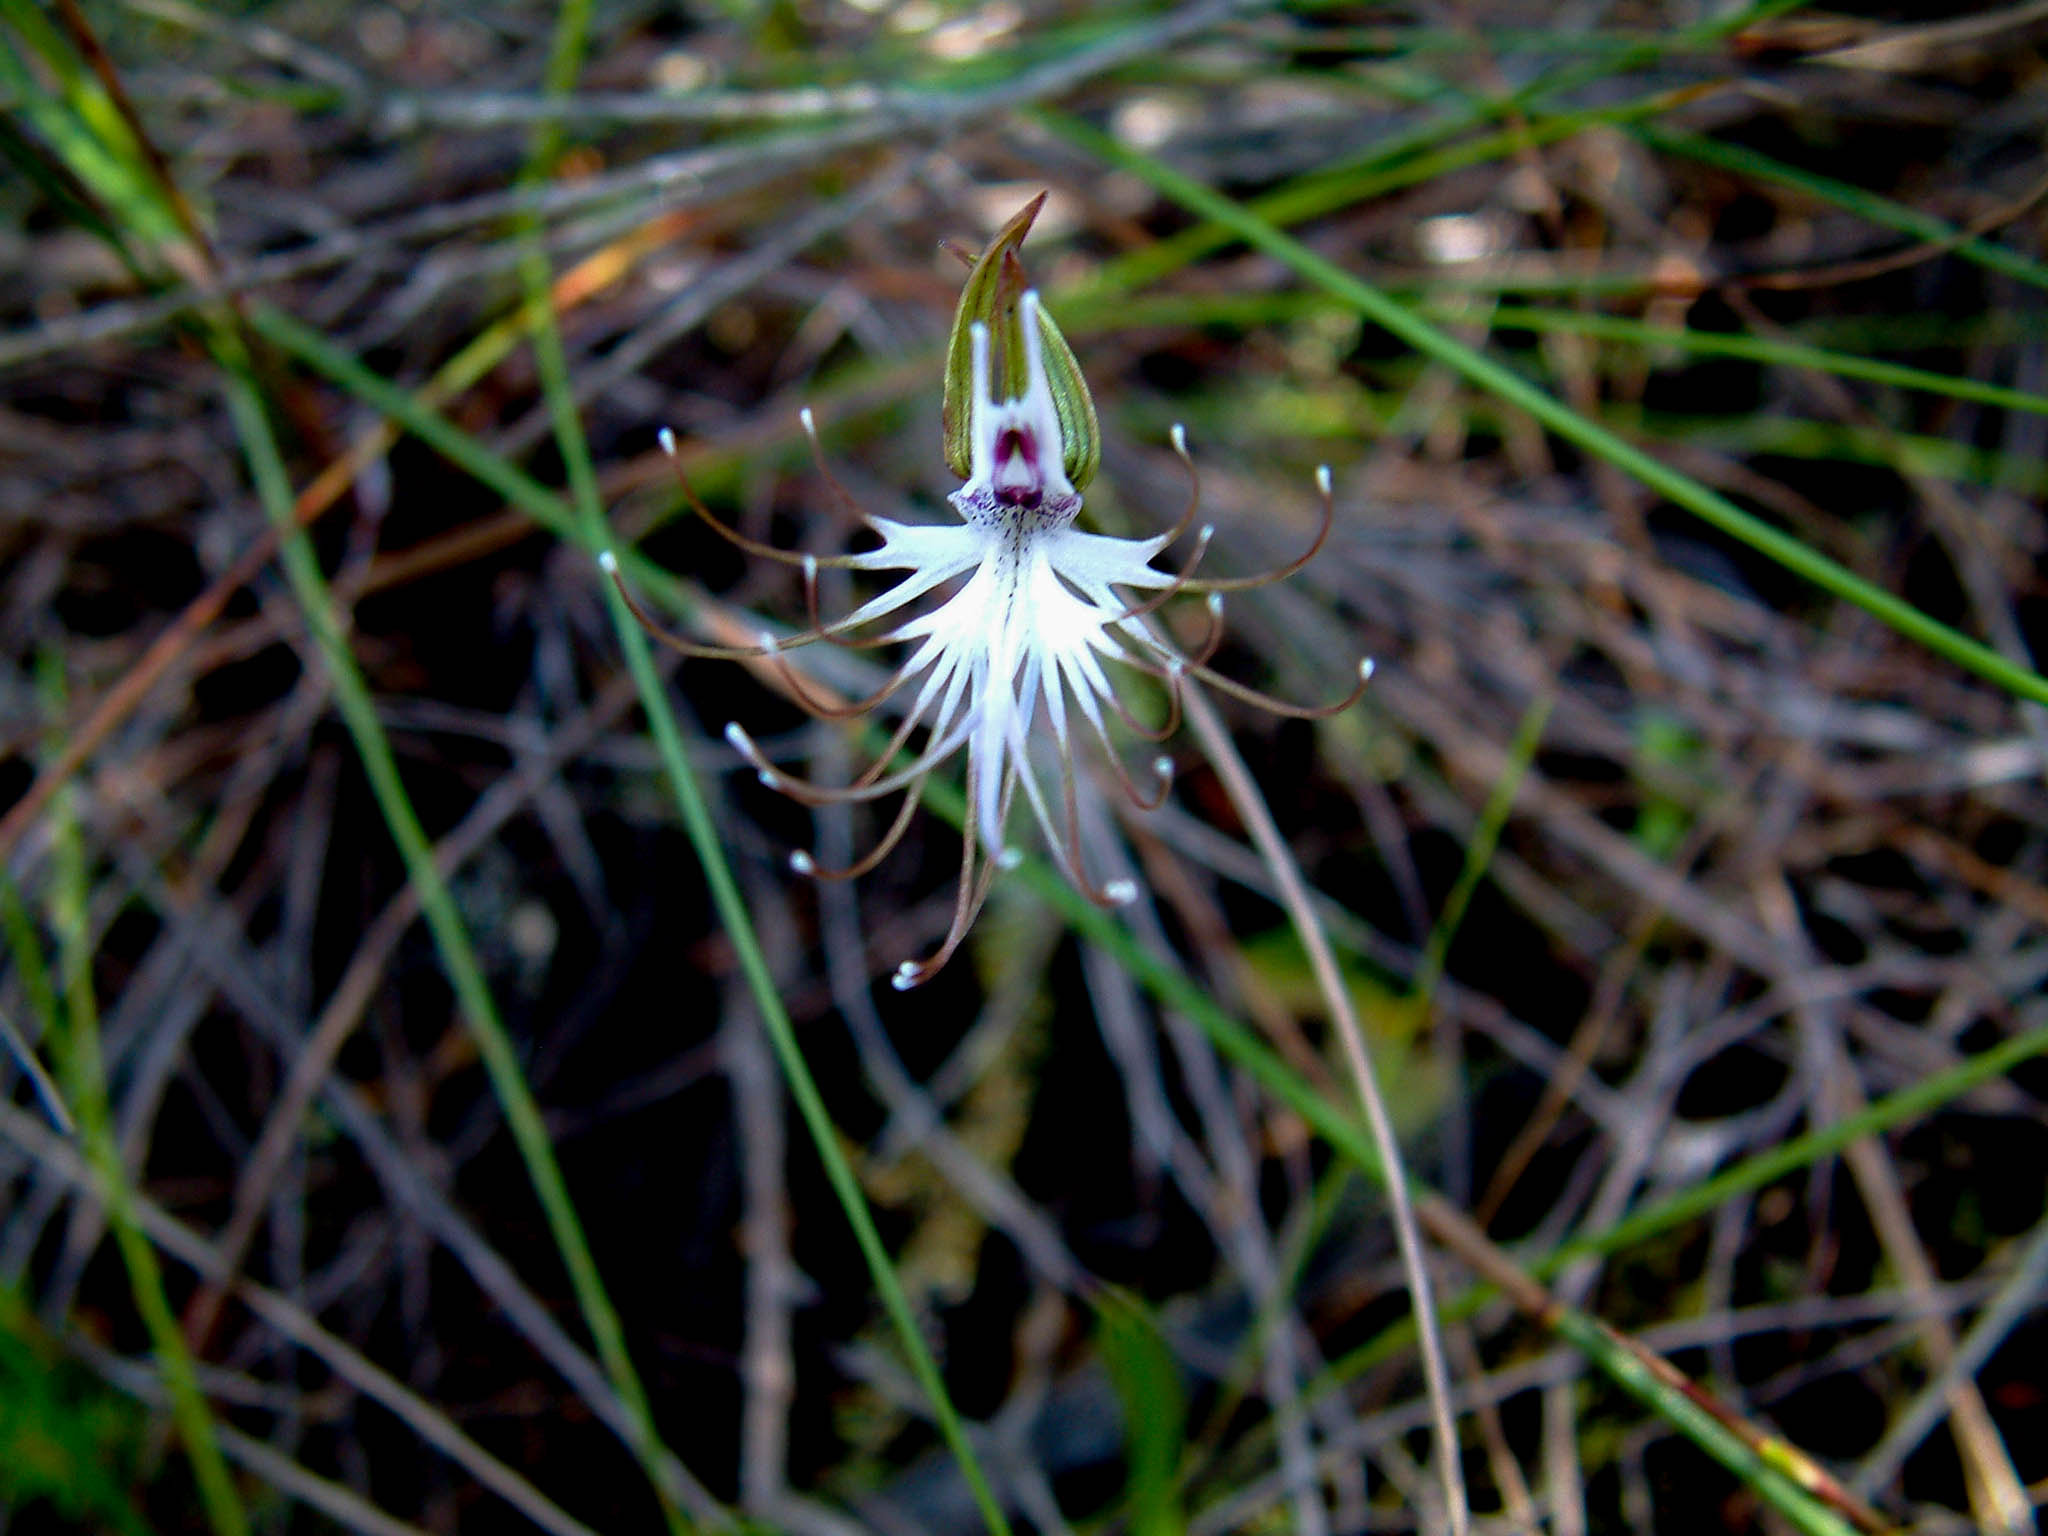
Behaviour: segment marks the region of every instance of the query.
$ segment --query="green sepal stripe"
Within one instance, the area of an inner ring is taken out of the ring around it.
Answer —
[[[1019,310],[1020,301],[1029,286],[1017,251],[1047,198],[1042,192],[1013,217],[975,260],[963,287],[950,333],[943,386],[942,431],[945,461],[961,480],[971,479],[973,414],[972,333],[976,323],[987,325],[991,340],[991,390],[1000,400],[1022,397],[1028,384]],[[1092,480],[1100,461],[1099,425],[1091,396],[1071,348],[1051,316],[1041,306],[1039,320],[1046,372],[1061,436],[1063,469],[1077,492]]]

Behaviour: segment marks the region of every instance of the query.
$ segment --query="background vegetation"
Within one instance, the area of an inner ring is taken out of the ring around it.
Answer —
[[[1187,424],[1221,575],[1282,565],[1313,535],[1315,465],[1335,473],[1336,528],[1304,573],[1231,598],[1221,669],[1295,700],[1341,693],[1361,652],[1380,660],[1365,703],[1317,724],[1222,705],[1234,739],[1306,873],[1396,1114],[1435,1268],[1471,1514],[1487,1531],[2029,1529],[2048,1485],[2048,1076],[2048,767],[2040,499],[2048,422],[2042,5],[1066,3],[318,0],[0,0],[0,916],[0,1507],[8,1530],[1356,1531],[1460,1528],[1431,1468],[1430,1414],[1385,1198],[1308,960],[1211,755],[1183,737],[1171,802],[1104,837],[1146,894],[1105,918],[1035,861],[1003,880],[961,958],[913,994],[887,984],[951,916],[958,796],[938,791],[899,852],[854,886],[792,878],[792,847],[840,863],[887,823],[797,807],[754,782],[720,732],[737,719],[791,769],[843,778],[866,744],[791,708],[772,671],[654,652],[596,570],[606,544],[671,621],[728,641],[805,618],[801,585],[692,519],[655,442],[671,426],[699,493],[756,539],[831,554],[860,540],[802,449],[800,405],[869,512],[940,517],[939,358],[966,248],[1049,189],[1028,258],[1094,386],[1106,451],[1090,514],[1111,533],[1168,527],[1183,495],[1168,428]],[[878,673],[841,654],[816,679],[854,693]]]

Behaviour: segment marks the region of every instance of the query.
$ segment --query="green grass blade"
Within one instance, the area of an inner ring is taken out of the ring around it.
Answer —
[[[551,275],[540,245],[541,225],[530,215],[520,220],[520,272],[542,387],[569,476],[574,503],[588,521],[588,509],[596,506],[596,478],[568,384],[566,361],[551,302]],[[635,1450],[648,1474],[670,1533],[686,1532],[691,1525],[665,1486],[658,1468],[664,1448],[647,1397],[625,1342],[623,1329],[603,1287],[594,1259],[586,1254],[589,1275],[578,1286],[604,1368],[627,1409],[635,1432]],[[590,23],[590,0],[564,0],[559,8],[543,86],[550,97],[568,93],[580,72]],[[552,169],[562,141],[560,126],[550,121],[535,128],[521,180],[522,186],[538,186]]]
[[[148,1335],[170,1397],[172,1416],[194,1474],[206,1520],[217,1536],[248,1536],[249,1522],[220,1449],[210,1409],[199,1388],[195,1364],[167,1296],[154,1250],[135,1221],[127,1173],[113,1127],[92,977],[93,950],[88,912],[88,880],[84,847],[69,789],[53,803],[54,876],[49,917],[57,941],[62,981],[62,1077],[78,1122],[81,1148],[104,1190],[106,1218],[128,1276],[131,1296]]]
[[[1008,1536],[1009,1528],[921,1331],[805,1059],[685,751],[681,729],[655,667],[646,636],[611,581],[604,581],[605,598],[686,829],[774,1050],[838,1202],[848,1220],[901,1346],[992,1535]],[[534,223],[528,222],[520,267],[525,300],[535,317],[533,339],[542,386],[556,438],[568,471],[574,519],[585,545],[609,548],[595,472],[570,383],[566,357],[550,300],[551,275]],[[563,0],[546,78],[550,94],[565,93],[578,74],[590,0]],[[535,134],[527,175],[538,176],[551,163],[561,135],[555,124],[544,124]]]
[[[1575,1309],[1565,1307],[1551,1324],[1558,1335],[1576,1347],[1609,1378],[1706,1452],[1806,1536],[1857,1536],[1856,1526],[1804,1489],[1795,1471],[1806,1459],[1795,1454],[1773,1456],[1770,1445],[1756,1449],[1732,1432],[1711,1412],[1679,1386],[1661,1379],[1643,1360],[1594,1319]]]
[[[15,963],[15,974],[36,1017],[42,1039],[55,1039],[62,1023],[57,990],[49,972],[35,924],[10,871],[0,868],[0,930],[4,932]]]
[[[1734,173],[1787,186],[1876,223],[1953,253],[2033,287],[2048,288],[2048,266],[2003,246],[1840,180],[1797,168],[1745,147],[1647,124],[1635,124],[1631,130],[1648,145],[1666,153],[1684,156]]]
[[[1154,1317],[1138,1298],[1108,1289],[1094,1299],[1097,1342],[1123,1414],[1127,1465],[1125,1499],[1132,1536],[1179,1536],[1187,1527],[1178,1494],[1178,1470],[1185,1448],[1187,1405],[1179,1369]]]
[[[1495,329],[1576,334],[1595,340],[1653,348],[1672,348],[1694,355],[1726,357],[1782,367],[1803,369],[2033,414],[2048,414],[2048,396],[1885,360],[1780,339],[1668,327],[1618,317],[1514,305],[1500,305],[1489,316]]]
[[[335,383],[411,433],[551,533],[566,540],[584,543],[594,556],[599,546],[588,545],[570,502],[420,400],[414,394],[371,370],[315,329],[273,307],[257,303],[247,315],[252,329],[266,340]]]
[[[1709,1213],[1737,1195],[1752,1192],[1835,1155],[1860,1138],[1885,1134],[1908,1125],[2048,1052],[2048,1025],[2010,1037],[1990,1048],[1868,1104],[1865,1108],[1749,1157],[1704,1180],[1634,1212],[1605,1229],[1572,1237],[1530,1265],[1532,1273],[1547,1277],[1581,1257],[1619,1252]]]
[[[1570,138],[1597,124],[1624,124],[1668,111],[1689,92],[1660,91],[1625,103],[1541,117],[1525,127],[1493,131],[1458,143],[1442,143],[1496,115],[1489,105],[1476,106],[1447,119],[1431,123],[1376,148],[1368,157],[1309,173],[1244,205],[1267,223],[1284,228],[1470,167],[1509,157],[1532,145],[1540,146]],[[1096,309],[1112,312],[1118,297],[1145,289],[1178,270],[1243,238],[1242,233],[1226,221],[1207,218],[1202,222],[1104,263],[1069,296],[1058,296],[1062,316],[1082,316]]]
[[[1330,1146],[1382,1184],[1386,1175],[1365,1132],[1349,1112],[1319,1095],[1272,1050],[1223,1009],[1185,973],[1146,951],[1114,916],[1096,909],[1041,860],[1026,859],[1017,873],[1078,932],[1109,950],[1163,1005],[1190,1018],[1221,1052],[1302,1117]],[[1809,1536],[1850,1536],[1851,1529],[1781,1468],[1754,1452],[1718,1420],[1648,1372],[1644,1364],[1593,1319],[1570,1308],[1559,1308],[1550,1324],[1594,1365],[1721,1463],[1737,1471],[1757,1494]],[[950,818],[963,807],[951,791],[932,796]],[[1429,1193],[1425,1185],[1409,1181],[1419,1195]]]
[[[1644,412],[1627,414],[1660,439],[1708,448],[1726,454],[1755,455],[1882,466],[1916,476],[1970,485],[2001,486],[2023,494],[2048,495],[2048,467],[2035,457],[1978,448],[1968,443],[1876,426],[1771,415],[1724,418],[1661,415]]]
[[[1110,165],[1140,176],[1164,195],[1208,219],[1228,226],[1246,243],[1286,263],[1307,280],[1356,307],[1360,313],[1423,354],[1451,368],[1583,450],[1609,462],[1698,517],[1832,595],[1854,603],[1900,633],[2024,700],[2048,704],[2048,679],[1934,619],[1643,451],[1327,260],[1233,200],[1074,118],[1042,111],[1036,116],[1056,133]]]
[[[219,332],[216,341],[228,403],[260,500],[281,534],[280,557],[380,810],[400,853],[466,1024],[477,1046],[603,1364],[635,1424],[653,1425],[646,1398],[625,1348],[621,1323],[606,1291],[516,1051],[500,1018],[476,953],[405,787],[366,682],[354,661],[308,536],[296,525],[290,481],[254,379],[232,336]],[[666,1498],[666,1482],[652,1465],[653,1443],[635,1445]]]
[[[137,234],[136,250],[183,245],[184,235],[164,193],[147,170],[147,160],[114,102],[64,38],[29,0],[0,0],[0,14],[55,80],[56,93],[45,90],[7,32],[0,29],[0,81],[24,120],[87,190],[103,201],[113,218],[112,229]],[[118,248],[129,254],[125,240]]]
[[[1489,794],[1467,848],[1461,871],[1424,946],[1411,993],[1420,1018],[1426,1020],[1450,949],[1471,900],[1489,866],[1522,781],[1532,763],[1555,700],[1550,694],[1535,699],[1525,711],[1508,751],[1506,764]]]
[[[633,676],[687,835],[692,842],[721,922],[731,942],[805,1126],[855,1238],[912,1371],[931,1404],[941,1432],[967,1480],[992,1536],[1007,1536],[1010,1529],[977,1458],[889,1256],[786,1011],[688,757],[680,724],[669,704],[646,637],[611,582],[602,583],[629,670]]]

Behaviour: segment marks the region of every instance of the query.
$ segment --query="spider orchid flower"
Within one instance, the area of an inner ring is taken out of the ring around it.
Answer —
[[[792,868],[818,878],[851,878],[874,868],[904,834],[926,778],[965,748],[968,813],[952,922],[940,946],[924,960],[902,962],[892,980],[902,990],[926,981],[951,958],[983,905],[996,873],[1021,857],[1005,833],[1020,791],[1054,859],[1077,889],[1105,908],[1136,899],[1132,880],[1092,878],[1085,863],[1075,750],[1079,716],[1129,800],[1144,810],[1161,805],[1172,781],[1172,759],[1156,755],[1143,786],[1127,770],[1109,716],[1134,737],[1161,743],[1178,727],[1180,692],[1189,676],[1283,714],[1317,717],[1348,707],[1362,692],[1372,666],[1361,663],[1357,686],[1336,704],[1312,709],[1281,703],[1216,674],[1207,664],[1221,638],[1222,591],[1285,577],[1312,558],[1329,532],[1333,504],[1327,468],[1317,471],[1323,523],[1303,556],[1266,576],[1214,583],[1193,580],[1213,529],[1203,526],[1181,571],[1160,570],[1152,562],[1194,525],[1200,496],[1180,426],[1171,441],[1189,479],[1186,510],[1171,531],[1133,540],[1085,532],[1074,526],[1100,455],[1093,405],[1068,345],[1023,276],[1016,250],[1044,199],[1023,209],[973,265],[957,311],[945,382],[945,456],[965,482],[948,497],[959,524],[910,524],[863,514],[824,464],[810,411],[801,414],[821,474],[838,499],[882,539],[877,549],[822,560],[762,546],[719,523],[684,486],[691,507],[740,548],[802,567],[811,628],[746,647],[708,647],[667,635],[634,603],[635,613],[664,641],[687,654],[766,659],[798,703],[828,719],[860,716],[916,685],[886,748],[867,770],[846,786],[819,786],[776,767],[737,722],[725,734],[766,784],[812,806],[867,801],[902,792],[903,804],[877,848],[848,868],[824,870],[804,851],[791,854]],[[853,703],[824,698],[786,661],[786,651],[817,641],[911,647],[903,662],[875,694]],[[821,566],[905,574],[891,586],[830,625],[817,622],[816,574]],[[1164,683],[1169,716],[1163,730],[1140,723],[1120,700],[1106,663],[1148,674]],[[1181,651],[1150,617],[1165,603],[1190,590],[1207,594],[1207,632],[1193,652]],[[950,594],[905,619],[914,603],[953,584]],[[1057,763],[1057,789],[1040,775],[1045,756]],[[856,641],[852,634],[887,620],[894,628]]]

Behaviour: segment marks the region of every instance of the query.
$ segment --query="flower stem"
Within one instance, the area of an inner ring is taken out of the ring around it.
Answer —
[[[1185,716],[1274,880],[1281,903],[1301,940],[1339,1036],[1381,1167],[1420,1343],[1425,1382],[1432,1413],[1436,1460],[1452,1536],[1464,1536],[1469,1528],[1469,1508],[1451,1401],[1450,1383],[1429,1274],[1400,1152],[1354,1008],[1298,867],[1279,832],[1266,803],[1214,709],[1196,685],[1186,687]]]

